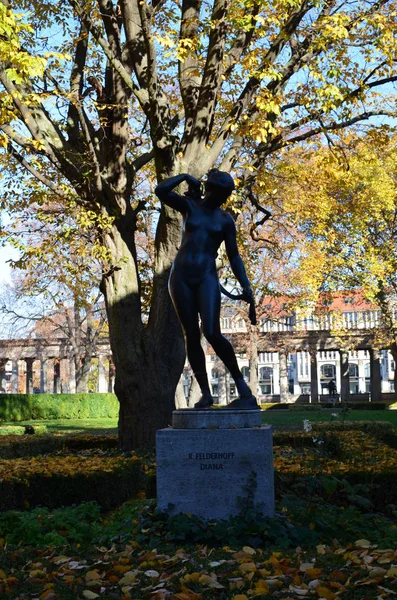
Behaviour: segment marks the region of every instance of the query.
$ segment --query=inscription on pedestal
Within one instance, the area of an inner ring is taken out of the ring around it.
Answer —
[[[234,458],[235,454],[234,452],[208,452],[206,453],[189,453],[189,460],[204,461],[225,461],[230,460]],[[224,466],[224,462],[200,462],[200,470],[223,470]]]
[[[270,426],[256,429],[237,429],[201,430],[165,429],[157,432],[157,483],[158,507],[172,514],[184,512],[194,514],[207,519],[223,519],[240,512],[239,499],[247,494],[246,488],[252,474],[256,476],[255,503],[263,513],[271,517],[274,513],[274,487],[272,437]]]

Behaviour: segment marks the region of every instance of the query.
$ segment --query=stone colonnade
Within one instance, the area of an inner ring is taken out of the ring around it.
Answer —
[[[270,335],[266,332],[259,334],[257,350],[262,357],[258,362],[258,388],[256,395],[260,401],[269,401],[292,402],[300,399],[314,403],[324,400],[329,393],[328,382],[333,378],[336,385],[340,401],[359,400],[365,394],[375,401],[382,399],[382,394],[395,392],[383,390],[381,364],[383,370],[382,351],[373,347],[374,342],[373,331],[350,331],[346,334],[340,334],[337,338],[328,331],[310,332],[281,332]],[[223,372],[223,368],[214,355],[207,352],[207,368],[214,397],[218,398],[219,404],[224,404],[234,399],[229,388],[234,387],[231,379]],[[236,333],[229,336],[237,353],[239,365],[246,377],[250,369],[246,349],[246,336]],[[355,389],[356,379],[351,373],[351,366],[365,360],[367,364],[365,378],[365,389],[357,384]],[[335,376],[321,375],[322,366],[330,363],[335,366]],[[261,370],[271,372],[271,380],[260,379]],[[185,382],[185,393],[189,389],[188,380],[190,375],[186,371]],[[324,395],[324,385],[328,393]],[[359,359],[358,351],[363,353]]]
[[[380,351],[373,348],[368,348],[370,363],[370,392],[371,398],[381,398],[381,378]],[[340,397],[341,401],[348,401],[350,397],[349,357],[348,351],[342,349],[338,349],[340,360]],[[310,350],[310,394],[312,402],[319,402],[319,395],[318,391],[319,387],[317,357],[317,350]],[[280,390],[282,390],[280,382]]]
[[[44,357],[23,357],[15,359],[0,358],[0,393],[24,393],[28,394],[37,393],[76,393],[75,368],[73,357],[56,357],[46,356]],[[114,387],[114,367],[111,357],[106,354],[97,354],[97,391],[101,393],[112,392]]]

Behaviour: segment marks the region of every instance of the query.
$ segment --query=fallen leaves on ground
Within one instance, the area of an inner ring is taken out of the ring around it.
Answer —
[[[200,545],[187,548],[169,548],[165,551],[143,549],[133,541],[121,547],[95,547],[85,556],[60,554],[55,548],[35,551],[27,561],[26,550],[19,548],[10,551],[8,565],[0,570],[0,596],[20,600],[35,598],[42,600],[54,600],[70,598],[93,600],[97,598],[125,600],[129,598],[151,598],[155,600],[197,600],[206,598],[238,600],[267,597],[282,600],[307,598],[333,600],[339,598],[387,599],[397,596],[397,549],[379,549],[366,540],[358,540],[348,546],[320,546],[304,553],[300,548],[284,553],[246,547],[239,549],[227,548],[215,549]]]
[[[341,431],[337,433],[340,444],[341,455],[336,458],[327,455],[320,444],[312,447],[294,448],[288,445],[274,446],[274,468],[281,473],[292,473],[302,475],[315,475],[322,474],[343,475],[356,472],[374,474],[397,473],[397,449],[393,448],[362,431]]]
[[[338,431],[338,435],[342,456],[337,458],[327,455],[321,445],[297,448],[287,445],[274,445],[274,466],[276,471],[298,475],[337,474],[344,475],[356,472],[375,474],[397,472],[397,449],[393,448],[362,431]],[[124,456],[115,449],[87,448],[83,450],[77,448],[85,444],[94,443],[95,436],[75,436],[67,441],[69,446],[76,445],[77,449],[67,449],[42,456],[12,459],[0,459],[0,482],[24,482],[28,484],[31,479],[38,475],[47,477],[58,476],[69,477],[79,474],[83,475],[98,471],[111,472],[126,468],[134,462],[141,461],[145,471],[154,472],[154,456],[142,457],[134,453]],[[308,436],[300,432],[293,432],[288,435],[304,438]],[[101,436],[105,439],[101,443],[106,444],[106,436]]]

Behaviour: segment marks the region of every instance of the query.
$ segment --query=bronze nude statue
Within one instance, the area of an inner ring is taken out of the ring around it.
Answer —
[[[181,174],[170,178],[160,183],[156,188],[155,192],[161,202],[183,214],[182,242],[172,266],[169,281],[169,290],[176,311],[184,332],[188,359],[201,391],[201,398],[195,405],[195,409],[208,408],[214,405],[206,371],[205,356],[200,343],[199,314],[200,316],[204,335],[233,377],[240,397],[229,404],[227,408],[244,409],[260,409],[240,370],[232,345],[221,333],[220,324],[221,292],[216,266],[217,251],[224,241],[232,270],[243,289],[242,298],[253,306],[253,295],[237,245],[235,224],[232,216],[221,208],[234,189],[234,180],[228,173],[213,168],[208,174],[205,184],[205,196],[201,197],[199,180],[187,174]],[[183,197],[172,190],[183,182],[187,182],[188,190]]]

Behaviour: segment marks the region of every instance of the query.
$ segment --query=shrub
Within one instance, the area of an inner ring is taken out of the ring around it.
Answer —
[[[100,506],[96,502],[83,503],[76,507],[59,508],[51,512],[47,507],[34,508],[30,511],[21,512],[13,510],[0,514],[0,536],[6,539],[7,543],[16,544],[23,543],[24,545],[39,546],[89,543],[98,531],[98,527],[101,522]]]
[[[7,459],[25,457],[32,457],[44,454],[50,454],[57,451],[68,450],[86,450],[93,449],[104,450],[117,449],[118,445],[118,435],[89,435],[79,434],[74,436],[55,436],[51,435],[31,436],[9,436],[0,438],[0,458]]]
[[[6,425],[8,426],[2,425],[4,426],[0,426],[0,436],[18,436],[28,434],[37,435],[41,435],[47,433],[47,429],[46,425],[35,425],[34,427],[30,425],[20,425],[22,426]]]
[[[0,394],[0,420],[7,421],[41,420],[68,419],[111,418],[116,418],[118,415],[119,404],[114,394],[94,394],[89,393],[85,394]]]
[[[25,434],[39,435],[43,435],[47,433],[47,426],[44,424],[35,424],[34,426],[30,425],[25,425]]]
[[[27,459],[17,459],[0,463],[0,512],[12,509],[25,510],[35,506],[45,506],[49,509],[78,504],[82,502],[95,501],[105,509],[112,508],[140,493],[150,497],[154,497],[154,473],[147,460],[134,454],[128,457],[122,455],[106,456],[95,453],[91,455],[71,455],[67,453],[58,453],[54,455]]]
[[[349,401],[350,402],[339,402],[335,403],[329,402],[322,402],[322,406],[325,408],[333,408],[331,409],[340,408],[346,408],[356,410],[386,410],[389,406],[387,403],[383,402]]]
[[[288,410],[289,405],[291,404],[285,403],[264,403],[259,405],[262,410]]]
[[[23,426],[0,426],[0,436],[7,436],[11,435],[16,436],[20,436],[25,434],[25,427]]]
[[[323,409],[322,405],[318,403],[314,403],[316,404],[289,404],[289,410],[294,411],[299,411],[303,412],[312,411],[319,411]]]

